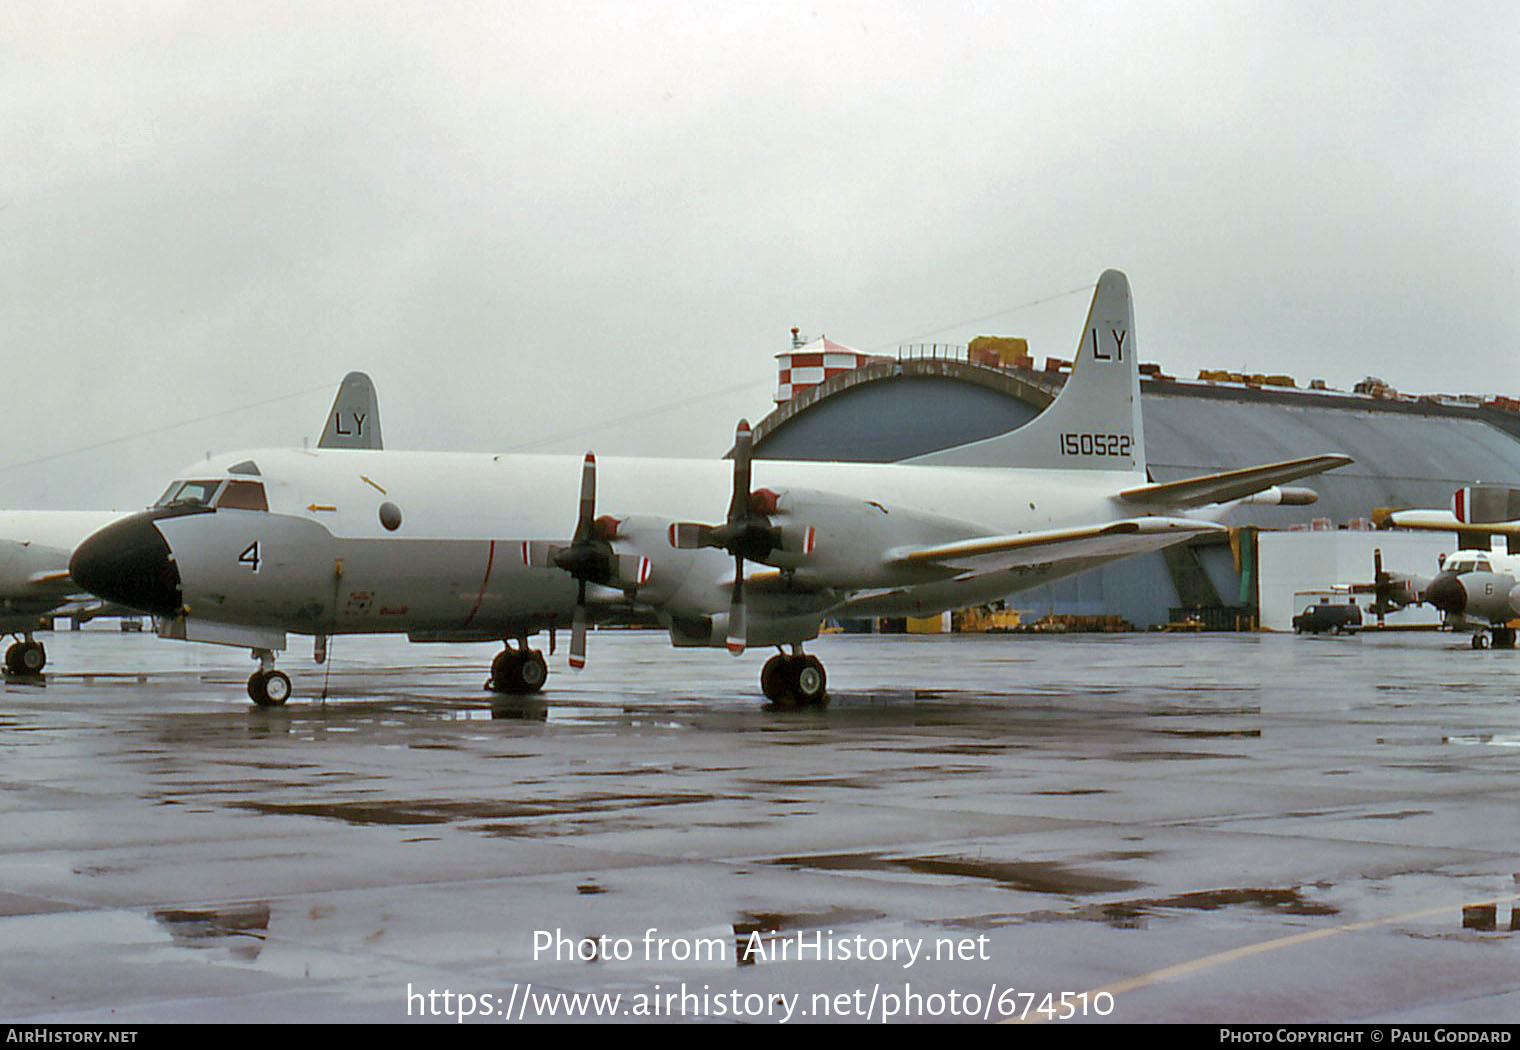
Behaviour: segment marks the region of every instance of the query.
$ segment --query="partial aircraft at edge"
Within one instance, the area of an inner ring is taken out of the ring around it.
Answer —
[[[1444,559],[1434,578],[1384,571],[1380,551],[1375,553],[1374,603],[1372,611],[1381,615],[1414,603],[1427,602],[1442,612],[1448,626],[1473,632],[1473,648],[1515,648],[1517,631],[1508,623],[1520,616],[1520,553],[1513,553],[1520,542],[1520,490],[1501,486],[1468,486],[1455,491],[1451,511],[1427,510],[1380,511],[1374,516],[1380,525],[1423,531],[1452,532],[1457,536],[1457,551]],[[1494,544],[1498,538],[1505,538],[1509,551],[1500,551]]]
[[[1313,493],[1275,486],[1351,462],[1345,455],[1324,455],[1156,485],[1147,481],[1131,298],[1125,274],[1110,270],[1100,277],[1064,391],[1038,418],[1004,435],[895,464],[753,461],[748,424],[739,425],[732,462],[350,450],[263,450],[225,455],[188,468],[155,507],[102,529],[79,547],[70,565],[76,580],[98,595],[156,615],[163,637],[246,646],[261,663],[249,680],[249,695],[258,705],[283,704],[292,687],[273,663],[289,632],[315,635],[319,654],[330,634],[403,632],[414,640],[502,641],[489,685],[502,694],[542,689],[548,665],[527,640],[540,631],[571,628],[570,665],[584,666],[590,621],[635,605],[655,613],[675,646],[778,647],[760,674],[763,694],[777,704],[819,704],[827,697],[824,667],[801,649],[828,617],[925,615],[988,601],[1105,563],[1224,528],[1212,521],[1238,501],[1306,503]]]
[[[33,636],[43,617],[101,612],[102,603],[82,590],[70,577],[67,564],[79,541],[123,515],[115,512],[63,511],[0,511],[0,636],[13,636],[17,639],[5,650],[4,671],[12,675],[38,675],[47,662],[45,646]]]
[[[33,635],[40,621],[48,616],[120,614],[83,590],[71,576],[68,565],[75,549],[84,538],[126,514],[110,511],[0,511],[0,637],[20,636],[6,651],[3,670],[12,675],[38,675],[46,665],[46,649]],[[344,377],[326,420],[318,448],[381,448],[378,406],[370,377],[355,371]]]

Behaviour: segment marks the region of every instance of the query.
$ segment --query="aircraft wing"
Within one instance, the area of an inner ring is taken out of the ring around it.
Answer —
[[[1098,558],[1113,558],[1157,549],[1184,540],[1196,534],[1228,531],[1223,525],[1186,518],[1144,517],[1076,528],[972,538],[938,545],[898,547],[885,554],[887,564],[936,566],[959,569],[977,575],[1028,566]]]
[[[1183,508],[1197,507],[1244,498],[1265,489],[1352,463],[1353,458],[1339,454],[1326,454],[1170,482],[1149,484],[1122,491],[1118,496],[1127,502],[1156,506]]]
[[[1396,527],[1415,530],[1447,532],[1479,536],[1501,535],[1508,537],[1520,537],[1520,521],[1477,523],[1459,521],[1451,511],[1425,510],[1405,510],[1376,516],[1379,521]]]

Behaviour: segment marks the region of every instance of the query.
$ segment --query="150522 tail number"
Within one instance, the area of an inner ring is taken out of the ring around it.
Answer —
[[[1132,437],[1127,434],[1101,433],[1076,433],[1067,432],[1059,434],[1061,455],[1103,456],[1126,457],[1130,456],[1133,443]]]

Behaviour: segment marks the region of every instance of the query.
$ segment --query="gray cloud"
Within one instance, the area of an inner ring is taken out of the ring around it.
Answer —
[[[1183,376],[1215,365],[1320,377],[1345,387],[1371,372],[1405,389],[1520,393],[1512,378],[1520,178],[1519,79],[1506,52],[1520,25],[1514,5],[883,4],[152,4],[129,14],[110,4],[15,4],[0,12],[0,316],[8,368],[0,505],[129,506],[149,501],[179,465],[210,450],[295,442],[315,432],[333,386],[348,369],[369,370],[380,388],[387,438],[394,446],[718,455],[738,415],[763,415],[790,325],[870,349],[1092,282],[1105,266],[1126,268],[1136,291],[1142,355]],[[1086,301],[1078,294],[932,337],[961,342],[982,330],[1029,336],[1038,355],[1068,356]],[[304,390],[301,396],[27,467],[16,464]]]

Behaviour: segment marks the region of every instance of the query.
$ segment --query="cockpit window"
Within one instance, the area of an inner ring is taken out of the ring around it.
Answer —
[[[1487,558],[1480,556],[1463,556],[1448,559],[1444,567],[1448,571],[1458,576],[1476,571],[1490,572],[1490,565]]]
[[[241,509],[267,511],[268,505],[262,483],[237,480],[229,480],[215,505],[220,509]]]
[[[155,506],[188,505],[209,505],[223,481],[219,480],[197,480],[177,481],[171,485]]]

